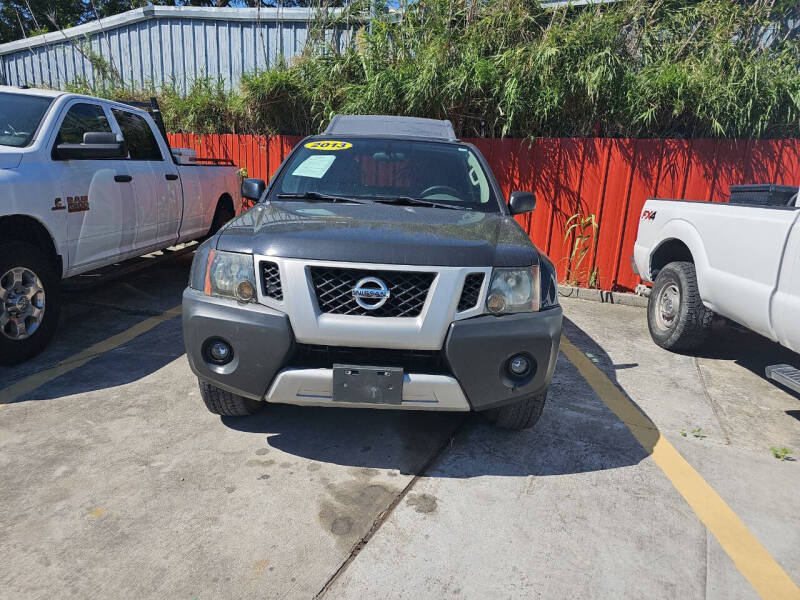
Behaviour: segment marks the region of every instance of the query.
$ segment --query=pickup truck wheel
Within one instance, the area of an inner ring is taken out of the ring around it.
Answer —
[[[708,340],[714,313],[703,305],[698,289],[695,267],[692,262],[672,262],[662,268],[655,280],[648,305],[648,324],[652,339],[657,345],[670,350],[689,350],[699,347]]]
[[[55,333],[60,313],[60,278],[56,273],[53,263],[37,246],[23,242],[14,242],[0,245],[0,365],[16,365],[40,353]]]
[[[503,429],[518,430],[527,429],[533,427],[538,421],[542,414],[546,400],[547,393],[546,389],[544,392],[521,399],[511,404],[489,411],[491,414],[487,415],[490,420],[494,420],[496,426]]]
[[[261,411],[264,407],[265,402],[251,400],[219,388],[209,383],[198,379],[202,399],[210,412],[224,416],[247,416],[255,414]]]
[[[217,206],[208,236],[209,237],[218,232],[226,223],[234,218],[233,210],[221,203]]]

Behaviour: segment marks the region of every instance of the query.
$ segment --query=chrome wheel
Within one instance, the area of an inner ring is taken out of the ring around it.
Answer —
[[[45,306],[45,293],[41,279],[30,269],[23,267],[15,267],[0,275],[0,333],[4,336],[13,340],[22,340],[34,334],[41,324],[44,316]]]
[[[680,303],[680,292],[678,286],[674,283],[670,283],[663,288],[658,298],[655,314],[656,323],[659,328],[666,331],[671,330],[677,320]]]

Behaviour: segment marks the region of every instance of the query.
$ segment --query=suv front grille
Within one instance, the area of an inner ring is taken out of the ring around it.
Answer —
[[[323,313],[383,317],[416,317],[420,315],[432,283],[437,274],[429,272],[385,271],[323,267],[310,267],[310,273],[319,308]],[[374,277],[383,281],[391,294],[383,305],[375,309],[366,309],[359,305],[353,295],[353,291],[359,281],[367,277]]]
[[[481,289],[484,279],[484,273],[470,273],[465,279],[458,307],[459,312],[474,308],[478,304]]]
[[[297,344],[292,358],[287,366],[297,368],[317,368],[332,369],[334,364],[387,367],[401,367],[407,373],[442,374],[450,374],[442,352],[434,350],[381,349],[301,344]]]
[[[279,301],[283,300],[282,286],[279,267],[275,262],[261,261],[260,265],[262,286],[262,290],[264,295]]]

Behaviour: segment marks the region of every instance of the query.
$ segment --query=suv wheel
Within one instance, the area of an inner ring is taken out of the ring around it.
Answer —
[[[497,427],[512,430],[519,430],[532,428],[539,420],[542,414],[546,400],[547,390],[538,394],[523,398],[515,402],[497,409],[490,409],[486,415]]]
[[[213,413],[224,416],[247,416],[255,414],[261,411],[264,407],[264,401],[257,401],[237,395],[222,389],[202,380],[198,380],[201,396],[208,410]]]
[[[36,246],[21,241],[0,245],[0,365],[12,365],[20,363],[40,353],[55,333],[60,313],[60,276],[56,273],[52,261]]]
[[[653,286],[648,305],[648,324],[652,339],[658,345],[669,350],[690,350],[699,347],[708,340],[714,313],[703,305],[698,289],[695,267],[692,262],[674,262],[668,264],[660,270]]]

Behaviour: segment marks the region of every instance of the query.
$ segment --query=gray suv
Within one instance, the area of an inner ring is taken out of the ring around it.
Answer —
[[[449,121],[387,116],[336,116],[324,134],[306,138],[294,148],[268,186],[261,180],[244,180],[242,194],[258,203],[201,245],[196,252],[183,302],[183,325],[187,356],[208,410],[220,415],[241,416],[257,413],[266,403],[450,411],[480,411],[503,428],[520,429],[533,426],[541,415],[557,358],[562,324],[554,266],[532,243],[512,216],[533,210],[535,201],[531,192],[512,192],[507,205],[483,156],[474,146],[457,140]]]

